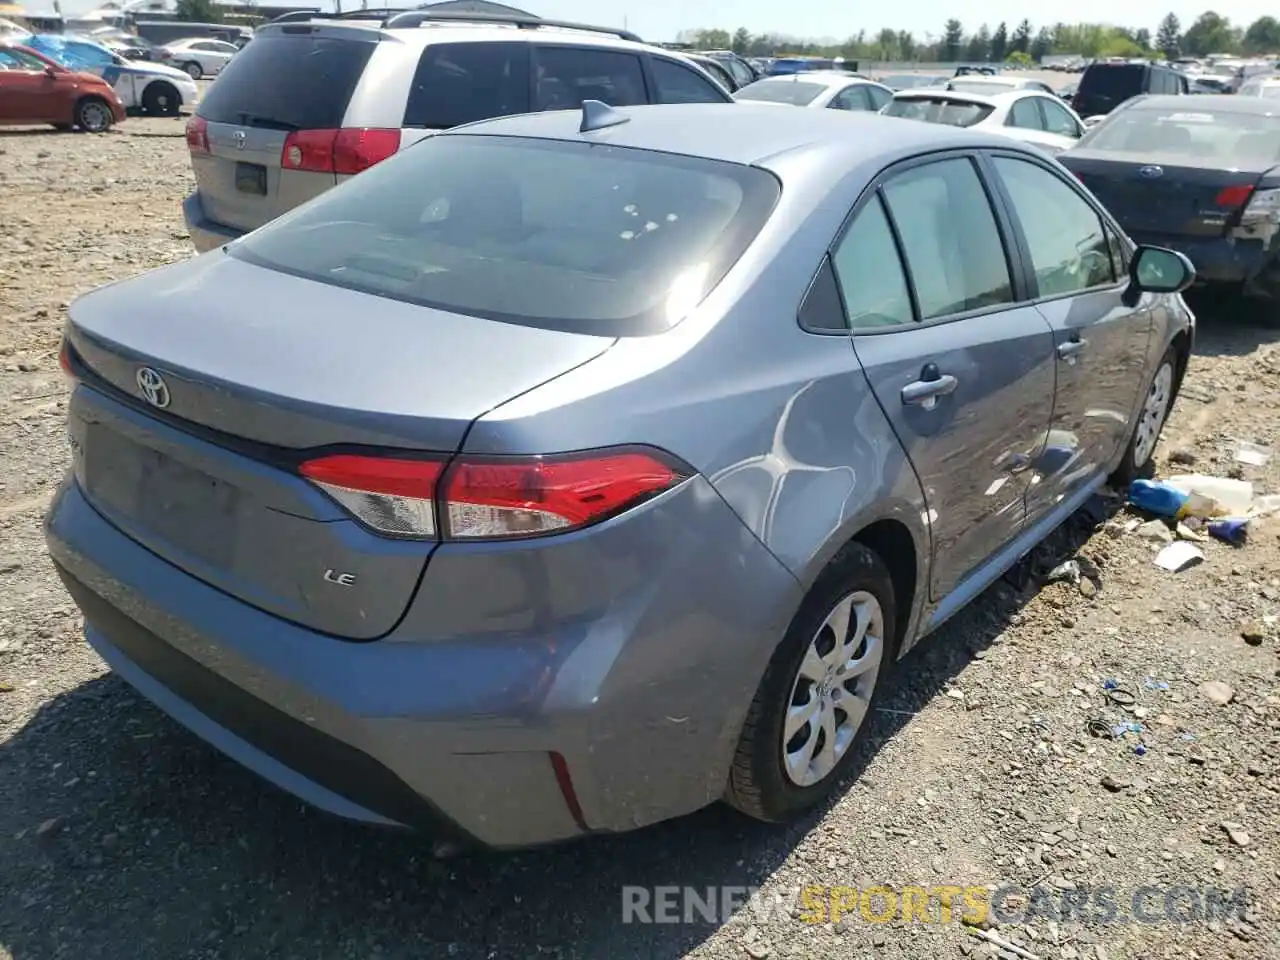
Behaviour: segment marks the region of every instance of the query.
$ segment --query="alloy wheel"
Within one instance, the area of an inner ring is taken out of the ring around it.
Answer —
[[[1133,452],[1133,461],[1136,467],[1148,462],[1154,451],[1168,413],[1172,393],[1173,377],[1173,369],[1171,363],[1167,362],[1162,363],[1153,380],[1143,404],[1136,430]]]

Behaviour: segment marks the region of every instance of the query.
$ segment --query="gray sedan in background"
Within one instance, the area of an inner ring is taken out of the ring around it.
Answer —
[[[117,673],[191,730],[282,788],[343,817],[428,830],[445,844],[511,848],[639,827],[724,799],[752,817],[777,821],[819,804],[848,772],[861,727],[891,665],[1019,559],[1109,480],[1128,478],[1147,465],[1189,358],[1194,321],[1177,294],[1193,277],[1180,253],[1134,246],[1086,191],[1041,151],[994,135],[878,116],[741,104],[611,108],[589,100],[581,110],[510,117],[439,133],[221,249],[93,292],[72,305],[61,360],[76,382],[68,413],[74,464],[46,519],[51,558],[87,621],[86,638]]]

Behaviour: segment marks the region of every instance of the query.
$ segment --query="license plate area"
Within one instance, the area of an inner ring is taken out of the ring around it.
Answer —
[[[267,192],[267,171],[264,165],[237,160],[235,168],[235,185],[237,190],[243,193],[260,196],[265,196]]]

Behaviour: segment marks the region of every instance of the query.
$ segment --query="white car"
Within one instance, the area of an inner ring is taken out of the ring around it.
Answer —
[[[187,73],[160,63],[128,60],[97,43],[68,35],[38,34],[26,39],[24,44],[70,69],[94,73],[102,77],[116,92],[126,109],[152,115],[176,116],[184,108],[192,110],[199,95],[196,84]]]
[[[894,93],[889,87],[868,79],[836,71],[811,71],[787,75],[762,78],[739,89],[734,95],[735,100],[776,103],[795,106],[862,111],[879,111],[890,102]]]
[[[1032,90],[1051,94],[1055,93],[1051,86],[1041,81],[1011,76],[966,75],[954,78],[947,82],[946,89],[958,92],[974,93],[986,95],[993,95],[1020,90]]]
[[[1074,145],[1086,128],[1080,117],[1056,95],[1028,88],[991,96],[943,90],[900,91],[881,112],[889,116],[982,129],[1034,144],[1051,153],[1058,153]]]
[[[188,38],[167,43],[160,47],[159,53],[164,62],[184,71],[193,79],[197,80],[207,76],[216,76],[239,50],[235,45],[221,40],[206,38]]]
[[[1246,79],[1236,95],[1244,97],[1259,97],[1267,99],[1280,99],[1280,76],[1273,75],[1257,76]]]

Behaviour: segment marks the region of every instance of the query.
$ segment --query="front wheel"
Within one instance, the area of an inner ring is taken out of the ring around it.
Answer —
[[[77,103],[75,116],[77,125],[82,131],[90,133],[103,133],[111,128],[114,118],[109,106],[100,99],[92,98],[86,98]]]
[[[1124,490],[1133,480],[1144,475],[1150,468],[1158,442],[1174,400],[1178,358],[1175,350],[1171,345],[1159,362],[1142,402],[1134,429],[1119,466],[1111,479],[1112,486]]]
[[[748,711],[732,767],[726,799],[735,808],[765,822],[787,819],[819,804],[841,780],[856,752],[852,749],[868,715],[893,644],[896,611],[892,580],[882,560],[865,546],[852,542],[839,554],[810,591],[771,660]]]
[[[149,115],[170,116],[177,116],[181,103],[181,97],[176,88],[166,82],[154,81],[145,88],[142,99],[143,110]]]

